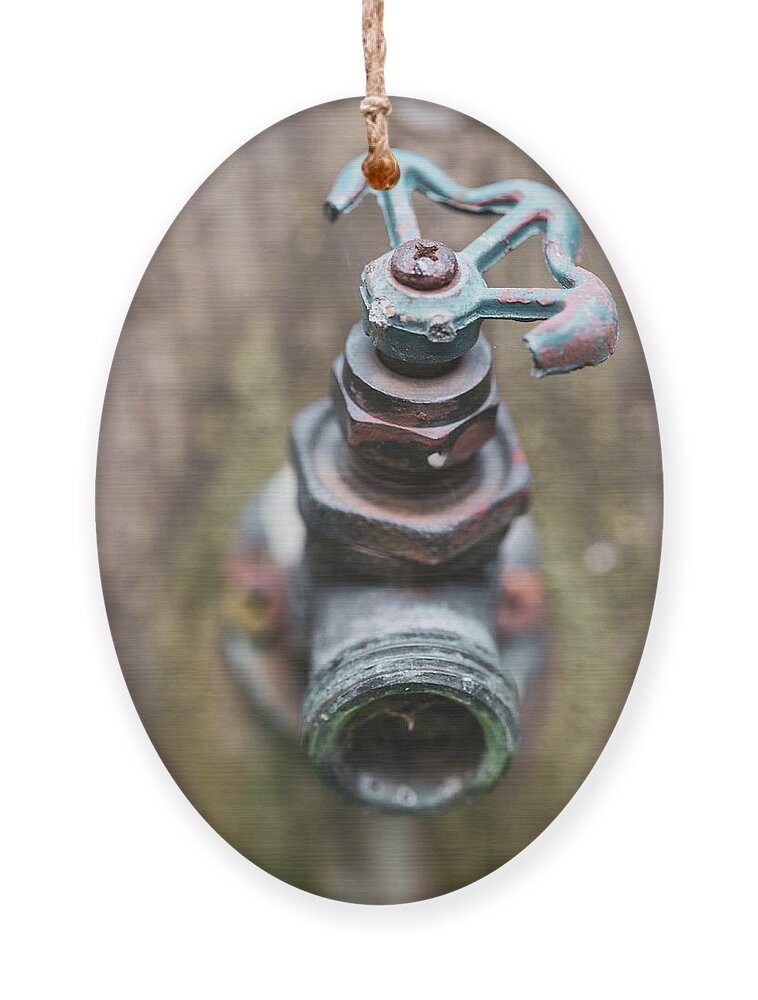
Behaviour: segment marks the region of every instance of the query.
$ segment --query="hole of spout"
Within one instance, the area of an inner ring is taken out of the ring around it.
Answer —
[[[389,808],[414,809],[440,806],[464,793],[474,782],[486,751],[485,737],[479,720],[465,704],[439,694],[417,692],[384,696],[364,706],[352,715],[342,731],[338,751],[338,768],[342,782],[361,798],[368,798]]]

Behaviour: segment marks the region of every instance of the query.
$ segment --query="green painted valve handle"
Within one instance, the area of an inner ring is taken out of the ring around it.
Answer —
[[[564,196],[543,184],[527,180],[509,180],[471,189],[460,185],[426,157],[407,151],[395,150],[402,174],[398,185],[389,191],[373,191],[361,173],[361,156],[344,167],[327,198],[326,209],[332,220],[353,210],[369,192],[378,197],[393,250],[366,265],[361,280],[365,330],[380,351],[401,362],[430,365],[446,364],[463,355],[476,343],[482,321],[487,318],[542,322],[523,336],[532,354],[535,376],[563,373],[604,362],[614,352],[619,336],[617,309],[610,291],[597,276],[575,263],[581,242],[581,225],[576,212]],[[410,196],[414,191],[461,211],[501,216],[483,233],[457,253],[439,242],[422,239]],[[536,234],[541,234],[544,257],[549,271],[560,287],[494,288],[487,285],[483,274],[511,251]]]

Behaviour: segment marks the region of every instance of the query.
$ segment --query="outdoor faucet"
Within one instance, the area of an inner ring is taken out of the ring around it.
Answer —
[[[513,180],[471,189],[459,185],[424,156],[396,150],[402,178],[392,191],[373,192],[362,177],[360,156],[344,168],[328,197],[325,210],[332,220],[353,210],[368,192],[377,195],[392,249],[365,266],[361,277],[362,321],[353,327],[332,369],[332,395],[300,411],[291,423],[292,472],[279,473],[247,509],[230,572],[233,599],[225,635],[226,658],[254,700],[290,730],[299,724],[304,750],[323,779],[364,804],[385,811],[417,813],[438,810],[495,784],[518,751],[520,699],[543,660],[542,597],[533,527],[527,515],[531,473],[492,373],[492,349],[479,330],[484,319],[542,320],[525,335],[537,377],[603,363],[618,341],[618,317],[611,293],[595,275],[576,264],[582,231],[575,210],[561,194],[538,182]],[[410,198],[414,190],[457,210],[499,216],[487,230],[460,251],[421,235]],[[541,235],[546,264],[560,288],[491,288],[482,274],[532,235]]]

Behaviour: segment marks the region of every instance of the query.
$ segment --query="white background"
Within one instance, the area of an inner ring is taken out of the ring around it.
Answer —
[[[755,27],[750,4],[585,0],[520,5],[506,0],[387,0],[389,91],[447,104],[493,125],[533,156],[577,203],[618,273],[644,341],[658,402],[666,477],[666,526],[661,581],[649,642],[627,708],[602,758],[569,807],[537,841],[502,871],[447,898],[403,907],[358,907],[312,898],[265,875],[223,843],[182,796],[158,760],[137,719],[118,669],[101,601],[93,527],[94,467],[99,415],[112,351],[131,296],[156,244],[189,195],[221,160],[257,131],[306,106],[361,92],[360,2],[69,2],[16,4],[2,41],[2,438],[2,796],[2,993],[9,998],[378,997],[471,997],[485,990],[523,998],[748,997],[755,989],[755,721],[757,707],[755,613],[756,314]]]

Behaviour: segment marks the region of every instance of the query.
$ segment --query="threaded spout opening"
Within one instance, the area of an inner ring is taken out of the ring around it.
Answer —
[[[517,688],[493,655],[460,635],[449,633],[387,636],[347,649],[313,679],[306,696],[303,714],[303,738],[309,757],[323,778],[346,794],[375,809],[398,813],[421,813],[441,810],[462,798],[490,788],[505,771],[515,752],[517,740]]]

